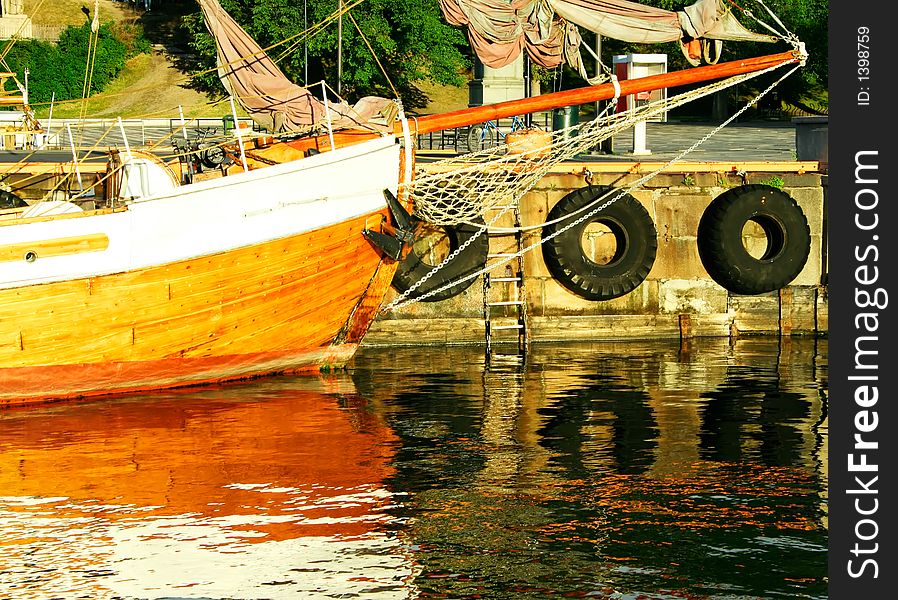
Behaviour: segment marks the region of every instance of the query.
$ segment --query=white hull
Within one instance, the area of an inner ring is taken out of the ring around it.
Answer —
[[[223,252],[311,231],[376,211],[384,207],[383,189],[397,193],[400,149],[394,137],[390,136],[298,160],[230,176],[177,187],[168,192],[131,202],[126,210],[26,219],[19,222],[0,221],[0,245],[26,248],[28,243],[101,235],[109,237],[106,250],[80,252],[44,257],[37,250],[34,261],[18,260],[0,260],[0,289],[125,272]]]

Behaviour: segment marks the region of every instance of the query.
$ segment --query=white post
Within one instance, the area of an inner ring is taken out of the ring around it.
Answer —
[[[647,149],[646,144],[646,120],[640,120],[634,125],[633,132],[633,155],[647,155],[651,154],[651,150]]]
[[[188,136],[186,128],[186,122],[184,116],[183,109],[181,105],[179,105],[179,112],[182,130],[182,133],[184,140],[188,140]]]
[[[73,159],[74,167],[79,188],[80,191],[83,192],[83,185],[75,146],[72,131],[69,123],[66,123],[66,127],[68,132]]]
[[[242,134],[234,103],[233,96],[229,96],[230,103],[235,126],[235,132],[240,149],[242,165],[245,172],[248,171],[248,167],[245,155],[245,151],[243,145]]]
[[[330,116],[329,105],[326,89],[324,80],[322,83],[322,89],[325,108],[330,143],[332,151],[335,150],[335,146],[333,134],[332,124]]]
[[[51,130],[54,104],[55,100],[55,91],[53,91],[51,95],[51,101],[50,105],[46,131],[46,140],[45,145],[49,147],[51,136]]]
[[[117,121],[119,126],[120,131],[122,135],[123,141],[129,161],[133,160],[133,158],[124,128],[123,123],[121,117],[117,117]]]

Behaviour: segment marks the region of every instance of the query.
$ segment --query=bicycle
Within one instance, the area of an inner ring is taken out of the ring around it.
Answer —
[[[504,143],[507,133],[503,133],[499,127],[499,121],[495,120],[472,126],[468,129],[467,142],[469,151],[477,151],[495,147],[499,138]],[[528,128],[523,120],[517,115],[512,118],[511,132]]]
[[[204,169],[214,169],[226,166],[231,160],[220,143],[214,139],[206,139],[216,137],[217,128],[198,128],[190,138],[184,139],[175,134],[171,139],[173,148],[178,156],[180,162],[186,166],[186,171],[184,175],[184,183],[189,183],[193,181],[193,176],[197,173],[202,173]]]

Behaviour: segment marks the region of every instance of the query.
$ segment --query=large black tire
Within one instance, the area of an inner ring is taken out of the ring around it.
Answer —
[[[644,281],[651,269],[655,259],[657,247],[657,234],[651,217],[642,205],[627,193],[595,215],[542,244],[544,262],[556,280],[569,290],[582,297],[593,301],[608,300],[630,293]],[[607,264],[596,263],[584,254],[581,241],[584,230],[593,223],[601,223],[610,229],[616,240],[615,254]],[[549,212],[547,220],[551,222],[588,205],[613,189],[607,186],[588,186],[573,192],[562,198]],[[544,239],[581,216],[577,215],[544,227],[542,233]],[[602,203],[614,197],[617,193],[613,191]]]
[[[487,233],[483,232],[463,251],[409,295],[409,299],[415,299],[433,290],[478,271],[484,267],[489,249],[489,239]],[[392,281],[393,287],[403,293],[407,291],[422,278],[433,270],[436,265],[429,264],[413,248],[399,265]],[[468,224],[461,224],[453,227],[445,226],[441,227],[447,236],[449,244],[449,252],[453,252],[479,231],[479,226]],[[476,277],[456,284],[422,300],[430,302],[442,301],[460,294],[473,284]],[[479,220],[475,222],[482,225],[483,221]]]
[[[781,190],[770,186],[754,184],[730,189],[714,199],[704,212],[698,227],[698,249],[703,265],[713,280],[726,289],[737,294],[755,295],[780,289],[790,283],[803,269],[810,252],[810,230],[806,217],[794,199]],[[761,226],[767,238],[767,249],[759,259],[749,254],[743,242],[743,228],[749,220]]]

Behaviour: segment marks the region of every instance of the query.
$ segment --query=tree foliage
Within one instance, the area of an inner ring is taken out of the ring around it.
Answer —
[[[828,0],[766,0],[766,4],[787,29],[805,43],[810,57],[805,67],[795,76],[786,81],[780,91],[783,96],[796,99],[811,88],[825,88],[828,80]],[[780,31],[781,27],[767,11],[761,3],[750,0],[727,2],[740,22],[753,31],[766,34],[771,33],[758,23],[755,18],[766,23]],[[776,44],[756,43],[725,42],[722,60],[727,61],[784,51],[789,48],[782,42]],[[671,60],[671,69],[687,68],[687,64],[676,44],[666,44],[662,50],[657,47],[651,51],[644,46],[622,44],[622,49],[627,52],[667,52]],[[694,3],[696,0],[639,0],[644,4],[675,11]],[[746,14],[743,9],[749,10],[752,14]]]
[[[428,80],[442,84],[462,85],[465,81],[464,73],[470,66],[470,54],[464,32],[447,24],[441,14],[437,0],[366,0],[352,8],[351,13],[343,17],[342,96],[351,100],[367,95],[394,97],[397,91],[409,107],[421,106],[426,100],[414,85],[417,81]],[[305,29],[324,22],[338,10],[338,0],[221,0],[221,5],[264,49],[289,38],[293,41],[270,50],[269,54],[292,81],[301,84],[312,84],[323,80],[336,89],[337,71],[338,28],[335,20],[305,36]],[[203,61],[195,67],[194,83],[201,89],[223,91],[213,71],[215,44],[205,29],[200,12],[184,19],[191,46]],[[383,67],[378,65],[368,43]],[[308,65],[304,59],[308,51]]]
[[[36,40],[23,40],[16,43],[6,57],[6,62],[16,73],[20,81],[24,81],[24,68],[29,68],[29,101],[33,104],[49,102],[54,96],[59,101],[81,98],[84,90],[85,78],[88,73],[88,51],[90,35],[89,23],[79,27],[69,27],[63,30],[57,43],[52,43]],[[110,22],[102,24],[98,30],[95,55],[90,82],[89,95],[103,90],[121,71],[130,55],[147,50],[148,45],[138,30],[123,28]]]
[[[783,25],[805,43],[810,57],[806,65],[777,88],[773,103],[776,98],[793,102],[824,92],[828,81],[828,31],[827,26],[828,0],[767,0],[763,3],[780,19]],[[683,56],[678,42],[653,45],[630,43],[602,37],[602,59],[609,67],[612,55],[632,53],[666,53],[668,57],[668,69],[674,71],[691,67]],[[749,29],[758,33],[771,33],[742,9],[750,10],[754,16],[780,30],[780,26],[761,4],[753,0],[741,0],[734,2],[724,0],[741,23]],[[784,42],[772,43],[724,42],[722,61],[730,61],[787,51],[790,47]],[[582,86],[582,81],[572,70],[565,68],[554,72],[543,70],[537,74],[541,81],[557,88]],[[679,11],[696,0],[639,0],[640,3],[671,11]],[[783,72],[777,71],[740,87],[740,93],[750,95],[766,87]],[[695,108],[704,113],[710,110],[703,102],[696,102],[680,110],[688,112]],[[592,43],[593,34],[583,31],[583,36],[587,43]]]

